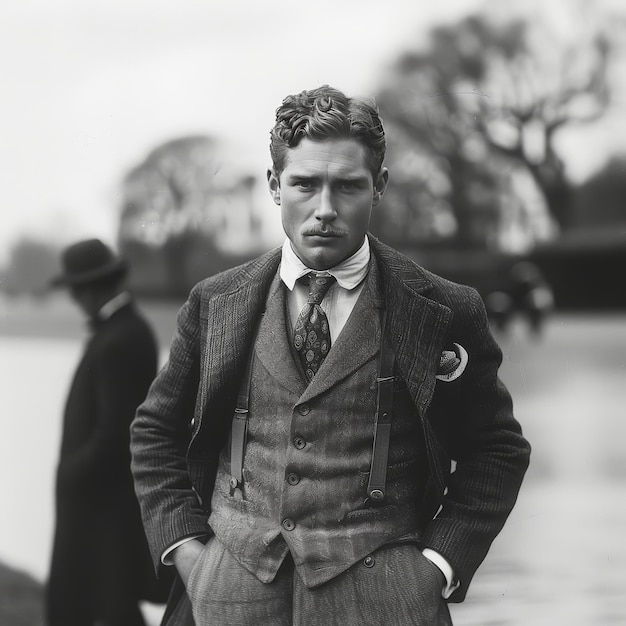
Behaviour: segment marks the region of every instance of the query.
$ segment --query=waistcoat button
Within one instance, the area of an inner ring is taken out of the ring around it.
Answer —
[[[375,565],[375,561],[374,557],[370,556],[366,556],[363,561],[363,565],[368,568],[370,568],[374,566]]]
[[[290,531],[294,530],[295,526],[295,522],[290,518],[285,518],[282,523],[282,525],[285,530]]]
[[[305,404],[298,406],[298,412],[301,416],[305,416],[309,414],[311,409],[310,409],[309,405]]]
[[[295,447],[299,450],[301,450],[306,446],[306,442],[303,437],[298,436],[293,439],[293,443]]]
[[[287,479],[288,483],[293,486],[296,485],[300,482],[300,478],[297,474],[292,472],[288,474]]]

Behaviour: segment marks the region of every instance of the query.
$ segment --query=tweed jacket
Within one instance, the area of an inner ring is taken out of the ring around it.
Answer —
[[[514,505],[529,459],[530,448],[513,416],[511,397],[497,375],[502,353],[490,334],[482,301],[475,290],[445,280],[421,268],[400,253],[370,237],[371,248],[381,275],[389,333],[398,369],[408,389],[422,427],[428,459],[430,487],[442,508],[423,530],[423,545],[439,552],[450,562],[461,584],[450,599],[461,602],[475,572]],[[155,380],[144,403],[139,408],[131,428],[132,468],[144,523],[156,565],[162,553],[180,539],[198,533],[211,534],[208,517],[219,454],[227,438],[237,394],[251,348],[255,326],[260,317],[281,258],[279,248],[241,266],[213,276],[196,285],[180,311],[169,360]],[[455,341],[467,350],[470,360],[463,375],[451,383],[436,379],[441,353]]]

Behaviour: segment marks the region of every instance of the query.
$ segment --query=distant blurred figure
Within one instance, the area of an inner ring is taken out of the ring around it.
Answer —
[[[86,314],[92,332],[74,377],[65,408],[61,448],[56,481],[56,526],[46,602],[48,626],[145,626],[138,603],[141,598],[164,601],[153,574],[130,471],[129,426],[138,405],[143,401],[157,368],[157,345],[151,329],[135,308],[131,296],[123,287],[127,265],[99,240],[93,239],[70,246],[62,255],[63,274],[53,280],[53,286],[65,286],[77,304]]]
[[[497,330],[501,332],[506,332],[513,314],[513,302],[511,297],[505,290],[497,290],[489,293],[485,296],[485,306],[490,320]]]
[[[505,332],[514,316],[518,314],[526,318],[531,331],[536,337],[541,334],[545,320],[554,307],[554,299],[552,290],[540,270],[534,263],[527,261],[520,261],[512,267],[507,277],[506,282],[502,289],[494,291],[486,295],[485,304],[491,321],[498,330]]]
[[[528,321],[531,331],[537,335],[541,333],[544,321],[552,309],[554,304],[553,293],[541,271],[533,262],[523,261],[514,265],[510,272],[509,280],[510,286],[509,290],[515,310],[520,312]]]

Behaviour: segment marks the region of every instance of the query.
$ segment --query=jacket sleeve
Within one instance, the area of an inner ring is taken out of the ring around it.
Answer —
[[[180,539],[189,535],[210,533],[207,517],[192,486],[186,460],[186,455],[191,435],[191,427],[198,390],[200,362],[200,295],[197,286],[178,314],[176,330],[171,345],[169,359],[154,381],[144,402],[139,407],[131,427],[131,466],[143,521],[155,566],[159,566],[161,554]]]
[[[465,304],[455,310],[452,341],[456,341],[465,347],[470,356],[467,368],[458,380],[452,383],[438,382],[437,393],[453,392],[444,385],[458,385],[454,402],[446,407],[446,417],[440,416],[444,424],[439,441],[445,440],[441,450],[444,463],[455,462],[455,470],[449,475],[440,511],[425,530],[424,545],[442,554],[452,566],[460,585],[449,600],[459,602],[463,600],[472,577],[489,550],[490,545],[502,528],[515,503],[529,461],[530,447],[513,415],[511,396],[497,375],[502,359],[501,351],[490,333],[483,303],[476,291],[468,289],[464,296]]]

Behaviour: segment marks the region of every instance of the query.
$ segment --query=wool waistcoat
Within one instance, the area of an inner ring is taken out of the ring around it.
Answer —
[[[375,419],[378,366],[381,341],[381,297],[376,263],[372,260],[365,286],[351,315],[313,381],[308,385],[291,349],[285,288],[277,275],[272,285],[252,353],[249,416],[243,468],[243,489],[230,491],[230,468],[227,448],[221,453],[212,499],[209,523],[218,538],[242,565],[264,582],[271,581],[289,551],[305,585],[315,587],[333,578],[385,543],[407,535],[419,539],[426,479],[427,463],[421,424],[402,380],[397,380],[394,396],[394,415],[387,476],[387,496],[378,507],[367,501],[366,487],[371,463]]]

